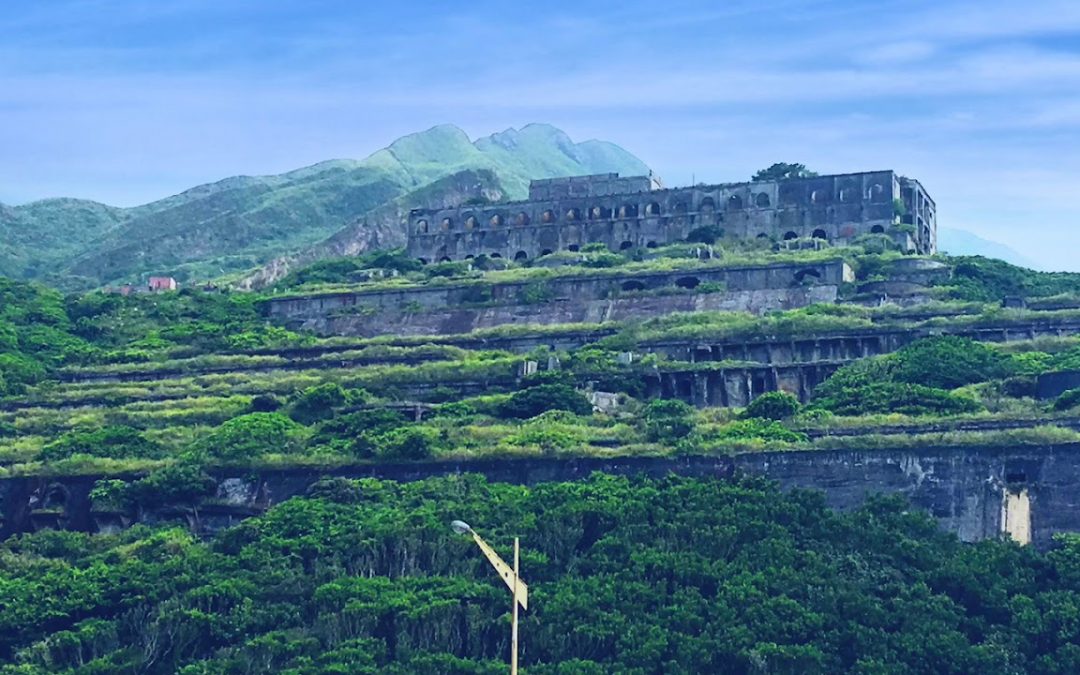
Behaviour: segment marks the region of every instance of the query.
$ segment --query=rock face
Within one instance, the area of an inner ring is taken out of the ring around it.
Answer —
[[[968,542],[1008,535],[1047,549],[1056,533],[1080,531],[1080,510],[1075,508],[1075,495],[1080,493],[1080,444],[1025,447],[1021,449],[932,447],[915,450],[877,450],[834,452],[751,453],[728,457],[614,458],[491,460],[353,466],[327,471],[306,469],[218,472],[218,496],[197,510],[169,507],[137,515],[92,511],[88,494],[96,479],[87,476],[14,478],[0,480],[3,523],[0,536],[43,528],[64,528],[85,531],[111,530],[140,520],[148,522],[179,521],[201,532],[218,530],[300,494],[322,476],[369,477],[407,481],[466,472],[485,474],[490,480],[527,484],[581,479],[598,470],[616,474],[661,477],[668,474],[726,479],[739,475],[762,476],[779,482],[782,487],[821,490],[829,507],[845,510],[859,507],[871,494],[900,494],[938,520],[942,527]]]

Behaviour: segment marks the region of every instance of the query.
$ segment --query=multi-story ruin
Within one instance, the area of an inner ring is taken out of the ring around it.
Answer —
[[[917,180],[901,177],[892,170],[667,189],[650,176],[621,177],[615,173],[531,181],[528,200],[485,205],[467,205],[435,210],[419,209],[411,211],[408,227],[408,252],[426,262],[470,259],[480,255],[525,260],[562,250],[575,251],[588,243],[601,242],[613,250],[658,246],[683,240],[696,228],[710,226],[728,236],[747,238],[760,237],[780,242],[808,238],[843,244],[867,233],[889,236],[904,251],[923,254],[936,253],[936,204]]]

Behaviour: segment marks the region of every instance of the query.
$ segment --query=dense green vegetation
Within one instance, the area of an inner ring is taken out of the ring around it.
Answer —
[[[586,482],[517,487],[466,476],[408,484],[330,479],[312,485],[309,498],[297,498],[204,542],[179,529],[138,527],[118,535],[45,532],[10,539],[0,551],[0,658],[4,673],[375,673],[502,673],[508,646],[507,593],[470,541],[449,531],[449,519],[465,518],[505,554],[510,536],[523,537],[523,574],[531,586],[530,611],[523,615],[523,665],[527,673],[1016,673],[1071,673],[1080,667],[1080,541],[1065,537],[1060,548],[1046,556],[1004,541],[965,545],[938,531],[932,520],[894,500],[876,499],[849,515],[827,510],[818,494],[778,492],[765,484],[677,479],[650,481],[596,476]],[[172,481],[197,494],[201,480],[196,472]]]
[[[824,304],[760,317],[731,311],[679,314],[623,325],[550,327],[551,334],[598,331],[595,343],[567,352],[540,348],[527,355],[456,346],[454,337],[319,340],[271,325],[258,313],[259,294],[197,291],[129,296],[95,293],[66,297],[43,287],[4,281],[0,289],[0,474],[144,471],[182,461],[199,466],[336,466],[355,462],[498,456],[714,453],[818,447],[815,429],[860,428],[870,419],[896,427],[926,417],[940,421],[981,417],[1053,421],[1053,415],[1069,410],[1069,398],[1043,404],[1032,400],[1035,375],[1078,366],[1080,346],[1067,340],[995,347],[950,337],[925,339],[890,355],[853,362],[821,385],[807,407],[780,391],[758,398],[747,411],[696,411],[677,401],[652,401],[657,374],[745,367],[742,361],[688,362],[649,352],[653,343],[669,340],[770,340],[860,329],[937,331],[1042,318],[1073,320],[1076,310],[1009,310],[981,302],[938,302],[911,309]],[[493,272],[456,262],[419,268],[400,251],[390,250],[298,270],[281,284],[290,289],[347,278],[365,284],[488,278],[493,275],[547,275],[553,271],[499,262]],[[635,252],[612,254],[590,248],[582,256],[612,255],[619,267],[647,270],[650,265],[687,264],[690,250],[676,246],[639,261]],[[394,405],[413,399],[437,406],[420,421]],[[617,395],[616,405],[596,413],[585,395],[591,390]],[[885,267],[863,253],[853,261],[868,276]],[[906,443],[904,436],[888,435],[876,440],[864,434],[866,444]],[[478,339],[521,333],[520,326],[473,335]],[[520,368],[529,359],[541,364],[540,373],[522,378]]]
[[[1076,389],[1051,402],[1034,400],[1036,376],[1080,366],[1080,341],[1067,335],[990,344],[938,333],[1032,321],[1075,322],[1071,278],[1039,275],[977,260],[946,261],[957,273],[929,291],[936,301],[909,308],[834,304],[770,313],[696,312],[621,324],[500,328],[465,336],[323,340],[272,325],[259,311],[262,294],[195,290],[130,296],[96,293],[67,296],[37,285],[0,280],[0,477],[84,475],[95,517],[137,525],[117,535],[45,531],[0,543],[0,673],[486,673],[502,672],[507,645],[506,595],[471,544],[445,527],[452,517],[471,521],[499,547],[521,535],[533,609],[524,619],[526,673],[770,673],[1073,672],[1080,664],[1080,540],[1069,538],[1045,556],[1001,541],[964,546],[898,501],[873,499],[857,513],[831,513],[817,494],[782,494],[766,483],[612,478],[524,487],[487,483],[473,476],[401,484],[324,477],[298,497],[206,540],[194,537],[224,504],[223,471],[243,484],[263,469],[353,470],[364,464],[551,457],[615,457],[978,445],[1010,447],[1080,442],[1075,425]],[[699,243],[615,253],[593,245],[571,256],[521,264],[491,259],[420,267],[397,249],[319,263],[294,271],[267,294],[471,283],[477,305],[490,301],[492,281],[524,281],[521,304],[548,302],[545,281],[555,275],[644,272],[761,260],[846,258],[862,282],[885,278],[899,254],[853,249],[772,251],[769,241],[733,246],[718,232],[698,232],[722,260],[699,260]],[[853,329],[868,334],[913,330],[924,336],[889,354],[849,361],[817,387],[808,403],[782,390],[759,395],[744,409],[692,407],[690,388],[664,378],[732,371],[765,378],[768,358],[747,345],[780,344]],[[588,335],[577,349],[558,349],[539,340],[515,354],[499,338]],[[1051,304],[1031,310],[1000,307],[1016,289]],[[61,517],[64,506],[44,496],[32,515]],[[722,343],[734,348],[699,360],[693,350]]]

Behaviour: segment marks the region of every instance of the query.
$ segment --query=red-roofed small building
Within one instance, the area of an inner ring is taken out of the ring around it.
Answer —
[[[148,283],[149,291],[154,292],[175,291],[179,287],[175,279],[171,277],[150,277]]]

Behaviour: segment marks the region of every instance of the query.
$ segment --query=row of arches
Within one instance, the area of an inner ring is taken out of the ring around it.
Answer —
[[[530,254],[524,250],[519,250],[513,255],[512,259],[516,262],[522,262],[530,259]],[[618,248],[619,251],[626,251],[635,247],[637,244],[630,240],[624,240],[619,243]],[[580,252],[580,244],[568,244],[565,250],[569,252]],[[443,255],[435,258],[435,262],[453,262],[452,258],[447,255]],[[537,257],[541,257],[552,254],[554,251],[548,247],[540,251]],[[645,243],[646,248],[653,249],[658,247],[658,241],[651,240]],[[502,259],[503,255],[498,252],[493,252],[485,255],[489,258],[498,259]],[[431,260],[421,257],[416,259],[423,264],[428,264]],[[476,258],[473,254],[465,255],[463,260],[467,261]]]
[[[626,203],[613,207],[595,205],[583,211],[577,207],[571,207],[561,214],[552,209],[541,211],[540,221],[545,224],[556,223],[560,218],[566,222],[576,222],[584,220],[601,220],[638,218],[640,212],[645,217],[662,217],[665,211],[659,202],[651,201],[642,206],[632,203]],[[847,203],[858,201],[861,189],[856,186],[844,186],[834,195],[832,191],[823,189],[810,191],[809,200],[812,204],[830,203],[834,198],[840,202]],[[486,224],[492,227],[501,227],[509,222],[517,226],[528,226],[532,218],[524,210],[508,219],[505,214],[497,213],[487,217]],[[748,196],[750,205],[759,208],[772,207],[772,198],[768,192],[760,192]],[[741,194],[732,194],[726,200],[724,206],[729,211],[739,211],[748,206]],[[697,212],[708,215],[718,211],[718,206],[714,197],[704,197],[698,204]],[[871,200],[880,199],[885,193],[885,187],[878,182],[866,188],[865,197]],[[670,213],[676,217],[686,216],[689,209],[687,202],[679,201],[672,205]],[[425,235],[431,231],[430,223],[425,217],[415,222],[415,232]],[[463,218],[464,229],[472,229],[482,224],[475,214],[468,214]],[[444,217],[439,224],[443,232],[454,229],[455,223],[452,217]]]

